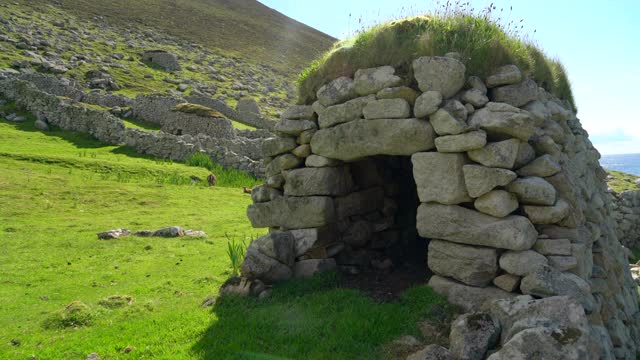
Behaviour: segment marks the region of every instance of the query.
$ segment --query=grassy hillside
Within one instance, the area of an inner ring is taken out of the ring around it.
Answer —
[[[213,48],[229,51],[258,63],[265,63],[276,67],[285,73],[292,75],[304,68],[311,60],[329,48],[335,39],[294,20],[253,0],[108,0],[104,1],[84,0],[58,0],[64,9],[78,15],[91,16],[104,16],[109,22],[124,27],[134,26],[140,23],[157,28],[171,35],[180,37],[188,41],[196,42],[208,48]],[[50,0],[20,0],[25,2],[50,4]]]

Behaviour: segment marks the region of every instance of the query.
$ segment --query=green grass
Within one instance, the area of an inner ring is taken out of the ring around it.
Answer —
[[[160,131],[161,125],[154,123],[138,119],[132,118],[126,118],[122,119],[124,123],[126,128],[138,129],[145,131],[151,131],[155,132]]]
[[[491,13],[473,14],[464,8],[463,3],[459,9],[452,8],[444,13],[414,17],[381,24],[363,31],[353,38],[336,43],[333,48],[318,59],[300,75],[298,80],[299,94],[299,103],[310,103],[315,99],[317,90],[325,83],[340,76],[351,76],[359,69],[387,65],[393,65],[399,74],[407,78],[412,78],[411,62],[415,59],[422,56],[442,56],[449,52],[459,52],[467,69],[467,75],[475,75],[485,78],[497,67],[508,64],[515,64],[528,76],[532,77],[538,84],[557,96],[574,104],[572,92],[566,72],[561,63],[546,56],[542,50],[519,34],[519,25],[502,25],[499,21],[493,20]]]
[[[615,192],[620,193],[626,191],[640,191],[640,187],[634,184],[640,177],[630,174],[618,171],[611,170],[607,170],[607,173],[613,176],[615,178],[608,180],[608,184]]]
[[[234,128],[238,129],[239,130],[256,130],[256,128],[252,126],[246,125],[245,124],[234,121],[231,121]]]
[[[0,358],[84,359],[88,353],[97,352],[102,359],[256,359],[260,358],[319,359],[390,359],[388,342],[402,335],[418,335],[417,320],[453,312],[452,308],[425,286],[412,289],[398,302],[378,303],[356,291],[338,288],[336,277],[330,274],[310,281],[296,281],[277,286],[268,300],[224,298],[219,300],[213,309],[200,307],[203,300],[217,294],[219,287],[232,273],[227,235],[249,239],[265,234],[265,229],[252,229],[245,212],[252,199],[240,187],[256,185],[255,180],[217,176],[220,186],[212,187],[178,181],[157,181],[176,173],[176,179],[205,178],[210,164],[196,163],[197,167],[157,160],[135,154],[129,149],[103,145],[85,135],[54,130],[45,134],[34,130],[31,121],[15,125],[0,119],[0,241],[3,246],[0,261]],[[156,229],[172,225],[206,231],[207,237],[195,239],[166,239],[130,237],[108,241],[97,240],[96,233],[122,227],[134,230]],[[13,339],[20,341],[19,347],[10,344]]]

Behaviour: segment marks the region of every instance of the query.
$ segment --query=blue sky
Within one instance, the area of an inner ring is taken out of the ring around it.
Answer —
[[[524,19],[525,28],[531,36],[549,55],[560,59],[567,66],[579,110],[578,116],[589,133],[592,141],[602,154],[640,153],[640,93],[636,90],[640,84],[640,4],[638,0],[586,1],[563,0],[515,1],[470,1],[472,7],[479,9],[493,2],[499,9],[512,7],[510,19]],[[379,0],[325,0],[321,1],[259,0],[264,4],[281,12],[286,15],[335,37],[344,38],[359,28],[358,19],[362,18],[366,25],[426,11],[435,8],[435,1]]]

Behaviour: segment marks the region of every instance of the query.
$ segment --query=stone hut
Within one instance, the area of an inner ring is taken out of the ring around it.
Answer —
[[[163,50],[151,50],[145,52],[142,56],[142,61],[146,63],[155,65],[161,68],[166,71],[172,72],[175,71],[180,71],[182,70],[181,66],[174,55],[167,52]]]
[[[465,65],[453,57],[419,57],[412,63],[412,79],[402,79],[391,66],[357,70],[354,76],[337,78],[320,87],[315,103],[288,108],[275,128],[278,136],[265,141],[267,184],[254,189],[247,215],[255,228],[270,228],[270,233],[249,245],[241,275],[270,283],[332,270],[358,274],[382,263],[392,267],[415,261],[429,268],[431,287],[472,314],[463,315],[452,326],[450,353],[456,358],[500,359],[529,358],[536,353],[540,358],[607,359],[633,359],[640,346],[640,318],[638,294],[611,215],[612,207],[605,180],[607,173],[599,166],[598,155],[570,105],[548,93],[513,65],[502,66],[484,80],[466,73]],[[488,326],[476,326],[480,317]]]

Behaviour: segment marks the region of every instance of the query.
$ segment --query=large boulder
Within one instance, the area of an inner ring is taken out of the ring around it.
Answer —
[[[490,286],[482,288],[466,285],[451,279],[446,278],[438,275],[434,275],[429,280],[428,285],[438,293],[446,297],[450,303],[457,305],[466,311],[475,311],[487,302],[500,299],[506,299],[515,297],[518,295]]]
[[[534,160],[527,165],[519,169],[517,172],[520,176],[527,177],[525,176],[547,177],[552,176],[556,174],[562,170],[561,166],[558,163],[552,156],[547,154],[540,157]]]
[[[530,102],[538,99],[538,85],[532,79],[528,79],[518,84],[503,86],[492,89],[490,96],[494,102],[506,103],[516,107],[520,107],[525,105]]]
[[[489,313],[481,312],[462,314],[452,323],[449,337],[450,345],[450,350],[455,359],[464,360],[483,360],[487,351],[495,346],[499,338],[500,330],[500,325],[494,321]]]
[[[377,100],[373,94],[369,96],[356,98],[341,104],[330,106],[325,109],[320,114],[318,118],[318,123],[320,128],[327,128],[339,124],[363,118],[363,109],[371,102]]]
[[[262,150],[264,156],[276,156],[290,151],[297,147],[297,142],[296,144],[295,138],[285,137],[272,137],[274,138],[269,138],[262,141]]]
[[[414,111],[414,115],[418,118],[424,118],[431,115],[437,111],[439,107],[443,100],[441,92],[436,91],[428,91],[421,94],[415,101]]]
[[[354,185],[348,166],[342,166],[340,167],[306,168],[297,169],[283,172],[285,178],[284,193],[287,196],[308,196],[319,195],[340,196],[348,194],[353,190]]]
[[[355,84],[353,80],[347,77],[340,77],[322,86],[317,93],[317,97],[320,104],[325,107],[344,102],[358,96],[355,89]]]
[[[296,258],[304,255],[309,251],[315,248],[325,246],[336,242],[340,240],[339,232],[332,226],[327,226],[319,228],[289,230],[294,238]]]
[[[403,99],[383,99],[370,102],[364,107],[363,112],[365,118],[370,120],[377,119],[398,119],[409,118],[411,114],[411,108],[408,102]]]
[[[292,276],[292,268],[295,257],[295,240],[291,233],[287,232],[275,232],[259,238],[253,241],[248,247],[241,270],[243,276],[250,278],[257,278],[269,283],[287,280]]]
[[[457,135],[441,136],[435,139],[435,144],[438,152],[445,153],[460,153],[484,147],[487,141],[485,132],[480,130]]]
[[[515,194],[520,202],[520,203],[530,205],[548,205],[546,206],[554,205],[556,201],[556,191],[553,185],[552,185],[544,179],[537,177],[527,177],[523,178],[520,178],[507,185],[506,189],[510,192]]]
[[[426,56],[414,60],[413,65],[414,75],[418,83],[420,90],[424,92],[429,91],[437,91],[441,93],[444,98],[449,98],[456,94],[464,85],[466,80],[465,75],[466,67],[459,61],[450,57],[437,57],[439,56],[430,57]]]
[[[421,202],[435,202],[451,205],[471,201],[466,189],[462,170],[465,163],[465,159],[463,154],[448,154],[433,152],[415,153],[412,157],[414,179],[417,187],[419,197]]]
[[[490,143],[481,149],[472,150],[467,153],[470,159],[483,165],[489,167],[509,169],[513,169],[517,158],[520,141],[516,139],[510,139],[505,141]]]
[[[505,217],[517,210],[519,206],[516,196],[504,190],[493,190],[477,198],[474,203],[474,207],[479,211],[486,214],[499,218]]]
[[[428,260],[429,268],[435,273],[442,276],[450,277],[469,285],[483,287],[490,284],[492,280],[496,277],[498,269],[497,264],[497,249],[491,248],[462,245],[446,241],[436,240],[430,240],[428,251]]]
[[[469,125],[485,130],[490,135],[503,138],[512,137],[519,139],[526,142],[534,135],[537,124],[528,112],[506,104],[488,103],[486,107],[479,110],[474,113],[469,120]]]
[[[491,88],[504,85],[508,85],[520,83],[522,80],[522,73],[518,67],[514,65],[505,65],[498,68],[487,78],[486,83],[487,87]]]
[[[362,69],[357,70],[354,77],[355,89],[356,93],[361,96],[375,94],[382,89],[399,86],[403,81],[400,77],[395,75],[395,69],[390,66],[382,66],[382,67]]]
[[[416,226],[421,237],[436,239],[441,239],[464,244],[515,250],[529,250],[536,241],[538,233],[528,219],[520,216],[510,216],[500,219],[458,206],[445,205],[431,203],[419,205]]]
[[[333,199],[329,197],[315,196],[310,197],[279,197],[272,201],[268,202],[249,205],[247,209],[247,215],[253,226],[257,228],[276,227],[282,227],[288,229],[299,229],[321,227],[335,221],[336,219]]]
[[[561,272],[556,269],[549,266],[541,266],[534,271],[523,278],[520,287],[523,294],[527,294],[539,297],[567,296],[579,302],[589,314],[595,308],[595,301],[591,291],[591,287],[586,281],[574,274]]]
[[[380,119],[376,120],[358,120],[339,125],[328,129],[321,129],[314,134],[311,143],[313,153],[329,158],[341,160],[354,160],[375,155],[411,155],[417,152],[429,150],[434,148],[434,134],[433,129],[427,121],[416,119]]]
[[[471,197],[476,198],[481,196],[489,192],[499,186],[504,186],[510,183],[517,178],[517,174],[509,170],[498,168],[490,168],[478,165],[465,165],[463,167],[464,179],[468,193]]]

